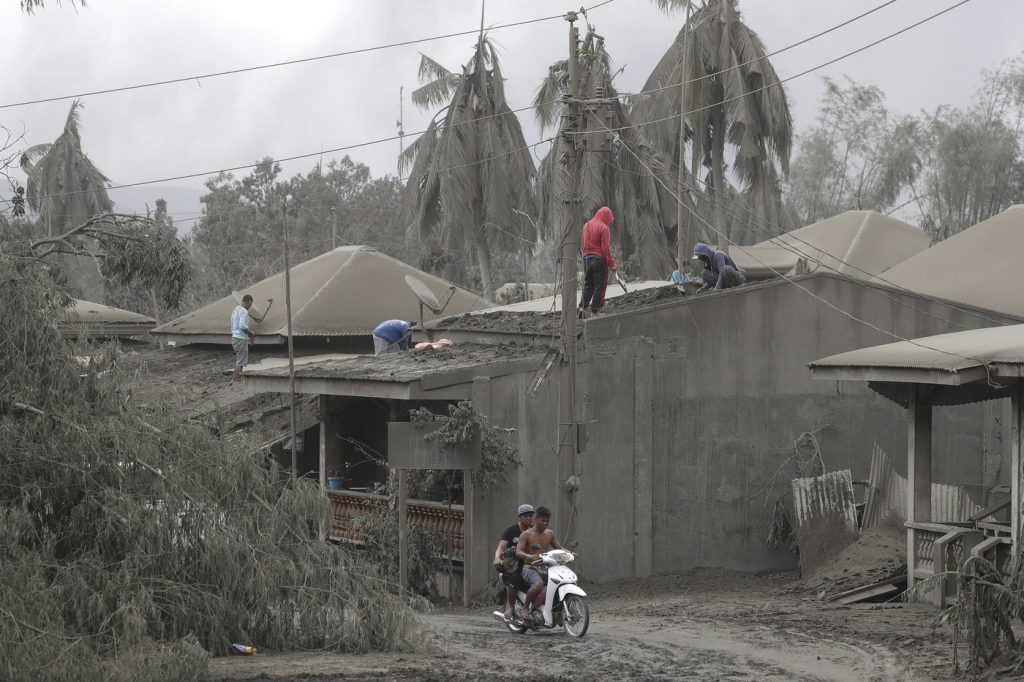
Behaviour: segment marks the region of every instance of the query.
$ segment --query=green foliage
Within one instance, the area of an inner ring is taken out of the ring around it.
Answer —
[[[476,434],[480,433],[481,447],[480,466],[473,471],[473,483],[486,490],[506,481],[511,469],[520,467],[522,463],[516,442],[509,436],[515,433],[515,429],[502,429],[492,426],[487,418],[474,409],[471,401],[466,400],[448,406],[448,415],[437,415],[424,408],[410,411],[410,421],[420,429],[428,423],[438,423],[440,427],[424,436],[425,441],[435,443],[441,450],[463,447],[471,442]]]
[[[29,256],[0,255],[0,363],[5,369],[0,378],[0,554],[0,678],[13,680],[142,679],[160,680],[201,679],[208,654],[223,655],[234,641],[274,650],[360,651],[411,647],[420,635],[412,613],[371,566],[358,556],[323,541],[331,520],[328,502],[315,483],[300,481],[292,485],[246,442],[220,440],[205,427],[187,420],[175,404],[123,401],[120,391],[127,380],[116,367],[105,373],[95,361],[83,368],[52,326],[53,313],[67,299],[54,283],[54,273]]]

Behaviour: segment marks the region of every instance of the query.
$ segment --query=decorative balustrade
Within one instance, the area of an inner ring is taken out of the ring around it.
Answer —
[[[388,496],[360,492],[327,490],[327,494],[331,505],[332,523],[329,537],[334,540],[364,545],[365,539],[359,529],[359,517],[371,514],[383,514],[388,503]],[[438,534],[443,537],[447,546],[451,548],[452,559],[461,561],[464,556],[464,507],[460,505],[450,505],[422,500],[408,500],[406,504],[407,510],[407,521],[410,526],[416,526],[427,532]]]

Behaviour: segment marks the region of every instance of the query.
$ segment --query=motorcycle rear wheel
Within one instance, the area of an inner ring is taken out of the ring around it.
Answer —
[[[569,595],[565,597],[562,605],[564,613],[563,626],[567,634],[572,637],[578,638],[584,636],[588,630],[590,617],[588,605],[584,599],[577,595]]]

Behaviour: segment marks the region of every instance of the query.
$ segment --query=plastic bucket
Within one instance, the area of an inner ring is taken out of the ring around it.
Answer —
[[[328,486],[329,490],[337,490],[339,491],[343,489],[343,485],[344,477],[338,476],[332,476],[327,478]]]

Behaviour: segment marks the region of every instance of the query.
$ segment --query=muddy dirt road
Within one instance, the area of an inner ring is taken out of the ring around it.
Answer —
[[[528,680],[667,679],[720,680],[915,680],[952,679],[948,632],[931,630],[930,623],[938,612],[925,605],[887,604],[835,607],[822,604],[799,589],[791,580],[770,579],[723,571],[698,571],[687,575],[586,586],[593,595],[591,630],[584,639],[574,641],[559,630],[514,636],[492,619],[486,606],[468,610],[441,610],[422,616],[433,631],[434,651],[421,654],[373,654],[362,656],[307,654],[214,660],[211,669],[213,680],[369,679],[422,680],[516,679]]]

